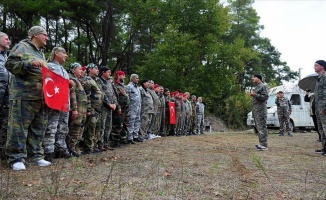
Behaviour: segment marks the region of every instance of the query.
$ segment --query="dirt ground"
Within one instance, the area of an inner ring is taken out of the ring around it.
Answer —
[[[242,132],[213,132],[198,136],[168,137],[159,138],[134,145],[127,145],[122,148],[77,158],[55,160],[52,166],[42,168],[27,163],[27,170],[18,172],[11,170],[5,162],[1,160],[0,189],[0,199],[137,199],[258,199],[326,199],[326,156],[315,154],[314,150],[322,146],[317,140],[317,133],[295,133],[293,137],[281,137],[271,131],[269,135],[269,151],[255,151],[254,146],[258,140],[255,134],[251,130]]]

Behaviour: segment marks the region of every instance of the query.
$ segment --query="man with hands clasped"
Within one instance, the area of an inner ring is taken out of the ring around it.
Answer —
[[[290,115],[292,110],[291,108],[291,104],[288,98],[286,97],[284,97],[284,95],[283,91],[279,91],[277,94],[275,101],[275,103],[277,106],[277,111],[279,120],[280,128],[279,136],[284,136],[284,132],[288,132],[288,136],[292,137],[293,136],[291,132],[292,132],[292,129],[290,121]]]

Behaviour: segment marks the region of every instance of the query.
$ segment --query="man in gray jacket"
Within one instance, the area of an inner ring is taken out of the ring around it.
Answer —
[[[137,85],[139,80],[139,76],[136,74],[132,74],[130,77],[130,81],[128,85],[126,87],[126,93],[128,94],[130,102],[128,110],[127,118],[128,118],[127,126],[128,134],[128,141],[126,141],[130,144],[135,144],[134,141],[141,142],[143,142],[143,139],[139,137],[138,133],[140,128],[141,123],[140,123],[141,103],[141,96],[140,91]]]

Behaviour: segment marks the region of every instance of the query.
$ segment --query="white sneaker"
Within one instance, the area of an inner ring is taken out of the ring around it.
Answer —
[[[156,137],[152,134],[148,134],[148,136],[147,140],[150,140],[155,138]]]
[[[161,136],[153,134],[154,136],[154,138],[160,138]]]
[[[18,170],[16,171],[21,170],[26,170],[26,168],[23,162],[17,162],[12,165],[13,170]]]
[[[39,166],[44,167],[52,164],[50,163],[52,162],[47,161],[43,159],[39,160],[34,163]]]

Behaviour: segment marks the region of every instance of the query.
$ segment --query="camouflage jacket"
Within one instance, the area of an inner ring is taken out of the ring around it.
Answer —
[[[142,87],[140,87],[141,99],[142,100],[141,107],[141,113],[145,113],[149,114],[150,113],[154,113],[154,104],[153,99],[149,91],[147,90],[149,89],[145,89]]]
[[[101,105],[102,107],[104,97],[102,92],[96,81],[95,82],[96,77],[86,76],[84,77],[79,79],[85,91],[88,98],[89,105],[91,105],[87,108],[87,112],[91,112],[92,113],[101,111]]]
[[[114,91],[114,89],[111,82],[108,80],[103,79],[105,78],[100,77],[96,79],[96,81],[104,95],[103,106],[106,109],[110,110],[109,104],[113,104],[118,105],[118,103],[116,95]]]
[[[204,113],[205,105],[201,102],[197,102],[196,105],[196,114],[199,115],[204,115]]]
[[[89,107],[88,103],[88,99],[85,91],[81,83],[74,75],[70,74],[69,73],[70,80],[74,81],[75,84],[70,88],[70,109],[73,110],[78,110],[78,107],[82,106]]]
[[[129,98],[126,92],[125,87],[123,83],[118,83],[115,81],[114,80],[113,84],[116,94],[119,105],[119,106],[118,110],[120,108],[122,110],[126,111],[128,108],[130,103]]]
[[[162,107],[161,110],[165,110],[166,106],[165,107],[166,97],[162,94],[158,94],[161,106]]]
[[[174,99],[175,104],[175,108],[176,116],[181,116],[182,112],[182,110],[181,101],[177,98]]]
[[[40,68],[36,68],[31,65],[32,61],[37,60],[43,63],[44,66],[47,67],[47,63],[44,56],[43,52],[35,47],[28,38],[20,42],[14,46],[10,53],[7,61],[5,65],[9,72],[10,72],[14,75],[12,78],[10,86],[10,100],[38,100],[43,99],[42,82],[42,73]]]
[[[148,90],[152,97],[153,101],[154,109],[154,113],[157,113],[158,112],[158,108],[161,107],[159,98],[155,91],[152,89],[148,88]]]
[[[256,85],[256,86],[253,90],[256,94],[257,95],[253,96],[252,101],[252,105],[260,105],[264,104],[266,105],[269,95],[268,94],[268,90],[266,85],[265,85],[261,82]]]
[[[190,116],[192,114],[192,110],[190,101],[188,100],[184,100],[186,101],[183,101],[185,106],[185,110],[186,116]]]
[[[196,116],[196,101],[191,101],[191,107],[192,111],[191,109],[192,113],[192,116]]]
[[[291,112],[292,111],[291,104],[288,98],[284,97],[282,98],[276,98],[275,101],[276,106],[277,104],[277,108],[278,108],[282,107],[287,109],[287,110]]]
[[[132,82],[130,82],[126,87],[126,92],[128,95],[130,102],[130,109],[140,109],[141,105],[141,96],[140,91],[136,84]]]
[[[326,111],[326,72],[325,72],[319,76],[316,82],[315,97],[315,108],[317,114],[317,112],[321,113],[324,111]]]

